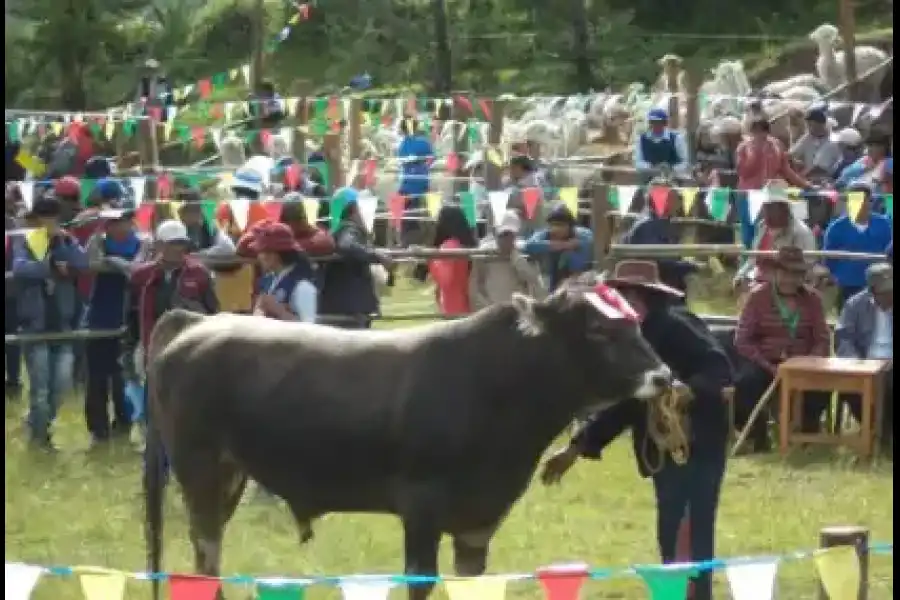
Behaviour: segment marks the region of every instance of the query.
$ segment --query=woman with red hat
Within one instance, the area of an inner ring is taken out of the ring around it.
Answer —
[[[259,279],[258,292],[254,314],[282,320],[300,321],[314,323],[317,315],[318,291],[314,282],[315,276],[314,267],[301,247],[296,240],[290,227],[282,223],[267,223],[256,231],[250,248],[256,255],[264,275]]]

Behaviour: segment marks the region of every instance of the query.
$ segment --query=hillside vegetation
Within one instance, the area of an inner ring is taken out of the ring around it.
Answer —
[[[267,40],[266,74],[288,95],[297,93],[298,81],[308,82],[311,90],[326,92],[342,88],[353,76],[367,71],[380,89],[418,89],[426,93],[444,85],[486,93],[572,93],[654,79],[658,69],[654,61],[666,53],[677,53],[706,68],[724,57],[749,57],[748,65],[763,74],[811,70],[806,34],[823,21],[837,22],[837,3],[831,0],[761,0],[751,3],[723,3],[718,0],[573,0],[555,3],[542,0],[322,0],[310,4],[309,19],[297,23],[282,43],[272,41],[298,8],[285,0],[264,0]],[[6,4],[5,106],[76,110],[115,106],[133,98],[141,66],[148,57],[159,60],[175,84],[189,83],[249,62],[256,0],[83,0],[76,4],[46,0],[9,0]],[[859,0],[856,4],[860,31],[880,30],[886,43],[892,43],[891,0]],[[435,24],[438,9],[445,9],[452,81],[442,81]],[[801,66],[779,56],[785,47],[803,59]]]

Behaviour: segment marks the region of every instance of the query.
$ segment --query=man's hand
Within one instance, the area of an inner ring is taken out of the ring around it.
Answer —
[[[273,295],[267,294],[261,294],[257,299],[257,307],[266,313],[270,313],[277,309],[278,302]]]
[[[544,485],[558,484],[566,473],[578,459],[579,455],[577,449],[571,444],[554,452],[549,459],[546,460],[542,468],[540,476],[541,480]]]

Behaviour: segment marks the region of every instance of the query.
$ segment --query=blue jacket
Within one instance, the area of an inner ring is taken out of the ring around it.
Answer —
[[[890,220],[882,215],[872,214],[867,228],[863,231],[859,230],[849,216],[845,215],[832,222],[825,231],[823,250],[838,250],[880,254],[885,254],[892,240],[892,229]],[[864,287],[866,283],[865,270],[870,265],[867,261],[827,259],[825,264],[840,287]]]
[[[12,272],[16,285],[16,295],[19,330],[26,333],[33,333],[71,330],[74,325],[79,305],[76,280],[72,271],[68,277],[60,277],[51,266],[51,262],[65,262],[70,271],[87,269],[88,263],[87,254],[75,238],[66,233],[51,246],[43,260],[38,260],[28,247],[24,236],[11,239]],[[56,324],[47,324],[48,310],[57,310]]]
[[[422,205],[423,200],[419,196],[428,192],[429,188],[429,178],[430,168],[428,160],[433,157],[434,152],[430,143],[426,138],[417,135],[405,137],[400,144],[396,155],[401,162],[401,170],[400,183],[398,191],[401,195],[414,197],[410,199],[409,205],[417,206]]]
[[[129,292],[129,285],[128,276],[124,273],[112,272],[100,272],[95,276],[85,321],[88,329],[115,329],[123,326]],[[102,240],[103,256],[108,257],[117,257],[132,261],[136,258],[142,247],[142,243],[136,232],[131,232],[123,241],[116,241],[104,235]]]
[[[584,272],[591,268],[593,261],[593,234],[591,230],[577,225],[574,229],[574,237],[579,241],[576,250],[558,252],[551,249],[548,229],[543,229],[534,233],[525,243],[523,249],[525,253],[536,258],[541,265],[541,269],[546,276],[549,289],[553,290],[565,279],[572,275]]]
[[[622,244],[652,245],[663,244],[678,244],[680,240],[676,227],[670,220],[650,215],[639,219],[623,237]],[[686,277],[697,270],[696,266],[688,262],[677,259],[656,259],[661,282],[684,292],[687,288]]]

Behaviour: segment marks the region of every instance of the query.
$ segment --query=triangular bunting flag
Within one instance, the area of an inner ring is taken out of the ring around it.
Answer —
[[[341,222],[342,215],[346,206],[346,197],[344,193],[338,193],[331,198],[329,207],[330,225],[330,229],[333,233],[337,230]]]
[[[220,587],[220,583],[218,579],[210,578],[200,576],[178,575],[174,574],[169,576],[169,587],[171,600],[215,600]]]
[[[768,196],[768,192],[764,190],[751,190],[747,192],[748,216],[751,223],[755,223]]]
[[[17,563],[6,563],[5,568],[5,592],[4,596],[5,600],[29,600],[33,591],[36,586],[39,579],[43,573],[43,568],[35,566]]]
[[[530,187],[521,190],[522,199],[525,209],[526,218],[530,220],[534,219],[540,198],[540,190],[535,187]]]
[[[713,188],[708,191],[706,198],[706,203],[711,217],[717,221],[724,221],[728,215],[730,192],[728,188]]]
[[[731,591],[733,600],[772,600],[774,592],[774,587],[778,566],[778,561],[774,560],[769,562],[731,565],[727,566],[725,570]]]
[[[404,196],[398,193],[393,193],[389,199],[388,207],[392,226],[398,230],[400,229],[406,205],[406,200]]]
[[[94,572],[86,572],[80,573],[79,577],[82,590],[85,600],[120,600],[124,597],[127,580],[126,574],[122,572],[110,571],[108,572],[96,571]]]
[[[235,223],[241,232],[246,231],[250,214],[250,200],[245,198],[236,198],[230,202],[232,213],[234,217]]]
[[[311,224],[315,224],[318,217],[318,213],[320,204],[319,200],[315,198],[304,198],[302,202],[307,221]]]
[[[891,218],[893,217],[893,194],[884,194],[884,200],[886,215]]]
[[[570,565],[554,565],[538,569],[537,577],[545,593],[546,600],[577,600],[581,589],[588,577],[588,566],[584,564],[574,564]]]
[[[636,567],[636,571],[644,581],[650,593],[650,600],[686,600],[690,578],[696,573],[694,569],[678,565],[670,565],[668,566]]]
[[[153,226],[154,214],[155,211],[154,204],[147,203],[138,206],[135,212],[133,220],[140,231],[149,232]]]
[[[861,578],[859,560],[856,550],[851,546],[839,546],[823,550],[815,555],[814,560],[819,573],[822,585],[828,596],[829,600],[854,600],[858,598]]]
[[[273,201],[269,202],[266,202],[262,204],[265,214],[265,218],[272,221],[280,221],[283,205],[283,203],[279,201]]]
[[[382,580],[368,582],[360,581],[355,580],[345,580],[339,584],[344,600],[387,600],[389,593],[394,586],[393,582]]]
[[[291,582],[258,582],[256,588],[257,596],[257,600],[301,600],[305,595],[305,588],[297,583]]]
[[[146,184],[146,177],[134,177],[130,179],[131,190],[133,190],[135,206],[139,206],[143,203],[145,194]]]
[[[507,585],[507,581],[504,577],[490,576],[446,580],[444,584],[449,600],[504,600]]]
[[[43,227],[28,230],[25,236],[25,241],[28,248],[37,261],[42,261],[46,258],[49,247],[49,235],[47,229]]]
[[[809,207],[807,199],[803,198],[792,200],[790,204],[792,214],[797,219],[803,221],[807,220],[809,216]]]
[[[579,211],[578,194],[578,189],[575,187],[564,187],[559,190],[559,199],[570,211],[577,219]]]
[[[628,213],[631,209],[631,205],[638,190],[638,186],[626,185],[617,186],[617,205],[613,207],[624,213]]]
[[[460,206],[465,216],[470,227],[474,228],[477,224],[477,215],[475,195],[471,192],[461,192],[459,195]]]
[[[699,192],[699,188],[689,187],[680,189],[683,203],[683,208],[685,216],[690,216],[693,207]]]
[[[26,209],[30,210],[33,206],[34,194],[34,183],[30,181],[21,183],[19,187],[22,195],[23,203]]]
[[[853,221],[857,220],[865,202],[865,192],[859,191],[855,191],[847,193],[847,210],[848,214]]]
[[[494,223],[499,225],[507,209],[509,201],[509,192],[505,190],[499,191],[490,191],[488,194],[488,198],[492,213]]]
[[[367,190],[363,190],[358,195],[357,199],[358,209],[363,222],[368,232],[372,232],[374,228],[374,224],[378,206],[378,198]]]
[[[438,214],[441,208],[442,203],[441,194],[434,192],[430,192],[425,195],[425,202],[427,211],[431,217],[437,217]]]
[[[659,217],[665,216],[668,208],[669,188],[662,186],[652,186],[649,190],[650,207],[653,214]]]

